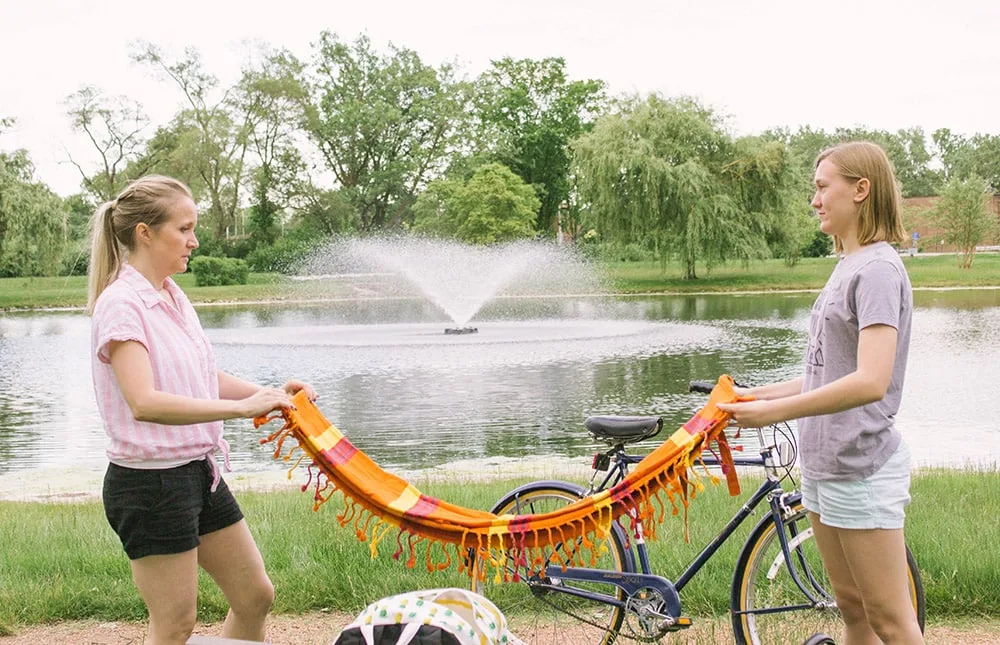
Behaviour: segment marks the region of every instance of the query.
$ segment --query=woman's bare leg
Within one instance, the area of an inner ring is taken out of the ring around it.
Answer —
[[[265,620],[274,600],[274,588],[265,570],[262,558],[244,519],[235,524],[201,536],[201,545],[198,549],[198,563],[213,577],[231,605],[223,629],[223,637],[263,641],[265,637]]]
[[[149,645],[184,645],[194,629],[197,611],[197,550],[193,549],[183,553],[167,555],[153,555],[130,561],[134,580],[149,612],[149,630],[145,643]]]

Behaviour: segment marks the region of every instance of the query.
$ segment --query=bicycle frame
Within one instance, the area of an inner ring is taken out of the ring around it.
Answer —
[[[759,457],[735,457],[735,466],[764,467],[767,476],[764,481],[716,536],[702,550],[674,582],[652,573],[648,553],[640,525],[633,523],[635,550],[638,556],[639,572],[631,573],[576,567],[547,566],[544,574],[548,582],[538,581],[531,583],[537,588],[571,595],[624,608],[628,603],[612,595],[564,586],[563,581],[577,581],[612,585],[622,590],[629,597],[643,590],[653,591],[662,597],[668,615],[662,616],[668,626],[676,625],[681,615],[680,593],[687,584],[766,498],[770,507],[769,519],[774,522],[782,553],[792,579],[809,601],[801,604],[742,612],[762,614],[797,610],[824,605],[832,600],[821,588],[802,561],[807,580],[802,580],[792,554],[800,538],[795,534],[790,541],[782,521],[789,512],[789,506],[800,500],[802,493],[785,491],[781,484],[782,480],[772,459],[776,447],[764,445],[762,430],[758,429],[762,447]],[[626,476],[629,466],[639,462],[641,458],[626,454],[622,444],[613,448],[610,468],[599,485],[594,485],[599,471],[595,471],[590,487],[591,493],[613,486]],[[719,465],[718,458],[704,457],[705,465]]]

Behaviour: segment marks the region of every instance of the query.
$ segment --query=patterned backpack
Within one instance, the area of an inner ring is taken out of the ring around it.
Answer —
[[[465,590],[452,588],[411,592],[385,598],[370,604],[335,640],[334,645],[524,645],[524,643],[508,632],[504,616],[494,604],[482,596]]]

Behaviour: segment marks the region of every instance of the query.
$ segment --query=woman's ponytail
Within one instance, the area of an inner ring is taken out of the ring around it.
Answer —
[[[103,291],[110,283],[117,274],[122,262],[122,249],[115,232],[114,221],[115,201],[106,202],[97,208],[91,221],[91,253],[88,274],[88,313],[92,314],[97,300]]]

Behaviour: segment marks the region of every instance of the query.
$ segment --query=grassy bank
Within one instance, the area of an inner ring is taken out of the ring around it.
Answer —
[[[831,258],[806,258],[790,269],[780,259],[757,262],[745,268],[737,264],[728,264],[709,271],[699,266],[697,280],[683,280],[680,264],[668,263],[665,269],[657,262],[612,263],[603,267],[609,278],[609,289],[621,293],[676,293],[789,290],[820,290],[836,262]],[[192,274],[178,276],[177,281],[194,303],[331,298],[357,295],[351,284],[339,281],[298,282],[278,274],[254,273],[246,285],[196,287]],[[1000,286],[1000,254],[980,254],[971,269],[959,269],[953,255],[906,257],[905,261],[914,287],[967,287]],[[43,278],[0,278],[0,310],[10,309],[83,306],[86,302],[86,278],[82,276]]]
[[[62,277],[8,278],[0,279],[0,310],[7,309],[65,307],[79,307],[87,305],[87,278],[83,276]],[[264,273],[251,273],[247,285],[196,287],[193,274],[188,273],[176,277],[177,282],[193,302],[247,301],[293,298],[301,294],[309,294],[309,283],[293,282],[280,274]]]
[[[107,621],[144,619],[144,608],[132,584],[128,564],[97,502],[64,504],[0,502],[0,540],[4,560],[0,572],[0,634],[30,624],[85,618]],[[295,492],[241,493],[240,499],[277,589],[276,613],[297,613],[321,608],[355,612],[374,599],[407,590],[465,584],[464,578],[451,571],[429,574],[420,565],[412,571],[390,557],[397,543],[387,536],[377,559],[371,561],[367,546],[358,542],[351,530],[339,528],[334,518],[341,504],[336,500],[313,514],[308,495]],[[986,545],[1000,543],[1000,522],[982,521],[984,509],[992,508],[1000,492],[1000,471],[983,472],[935,470],[915,476],[907,530],[909,543],[920,564],[926,590],[928,616],[937,621],[994,615],[1000,612],[1000,553]],[[690,512],[691,543],[684,544],[681,520],[671,517],[661,531],[661,539],[651,545],[654,570],[672,579],[734,512],[741,500],[728,498],[723,487],[715,487],[698,497]],[[726,611],[730,581],[740,543],[750,527],[746,526],[723,548],[685,590],[682,599],[688,616],[718,615]],[[465,506],[487,508],[517,481],[426,483],[419,485],[429,493]],[[205,577],[200,588],[199,619],[211,621],[222,620],[227,605],[216,587]]]
[[[674,263],[668,264],[665,271],[659,262],[614,263],[606,267],[617,291],[624,293],[663,292],[687,293],[701,291],[705,292],[795,290],[799,289],[818,290],[822,288],[836,263],[835,258],[804,258],[794,267],[787,267],[781,259],[756,262],[746,268],[734,263],[716,267],[710,271],[698,266],[698,280],[683,280],[681,265]],[[913,287],[975,287],[1000,285],[1000,253],[985,253],[977,256],[972,269],[959,269],[954,255],[903,257]]]

